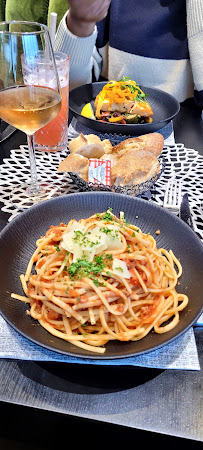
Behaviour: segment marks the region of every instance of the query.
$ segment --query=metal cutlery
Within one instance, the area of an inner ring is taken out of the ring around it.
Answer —
[[[182,220],[194,230],[189,202],[188,195],[186,192],[182,197],[182,192],[181,181],[174,178],[172,178],[168,181],[164,197],[164,202],[163,204],[164,208],[169,209],[174,213],[179,216]]]
[[[185,193],[183,196],[180,207],[180,218],[194,230],[194,228],[191,213],[188,196],[188,193]]]
[[[164,201],[163,206],[167,209],[171,209],[175,214],[179,213],[182,198],[181,187],[181,180],[178,180],[174,178],[172,178],[168,181],[164,197]]]

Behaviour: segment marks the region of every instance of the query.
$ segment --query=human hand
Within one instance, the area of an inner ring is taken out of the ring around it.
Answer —
[[[107,15],[111,0],[69,0],[69,13],[67,16],[67,25],[70,31],[75,35],[81,37],[86,37],[92,34],[96,23],[102,20]]]

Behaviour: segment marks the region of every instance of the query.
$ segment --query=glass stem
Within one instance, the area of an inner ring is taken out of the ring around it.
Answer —
[[[27,135],[27,139],[29,152],[30,168],[31,176],[31,184],[28,188],[27,190],[29,194],[36,195],[40,194],[41,191],[39,182],[38,181],[36,163],[35,153],[34,140],[34,136],[32,135]]]

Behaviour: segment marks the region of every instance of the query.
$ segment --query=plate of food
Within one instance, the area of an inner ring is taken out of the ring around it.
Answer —
[[[166,125],[176,116],[180,109],[179,102],[171,95],[159,89],[137,85],[135,81],[126,77],[119,81],[97,82],[81,86],[76,88],[70,92],[70,110],[77,119],[87,127],[101,133],[112,133],[130,135],[137,135],[154,132],[160,129]]]
[[[0,312],[5,320],[22,335],[44,348],[64,354],[93,359],[107,359],[122,358],[154,350],[174,340],[195,323],[202,310],[202,295],[203,283],[201,271],[203,260],[203,249],[201,241],[191,229],[181,220],[159,206],[141,199],[110,193],[89,192],[85,193],[71,194],[46,201],[37,205],[22,213],[6,226],[0,235],[1,254],[0,269]]]
[[[95,190],[103,190],[132,195],[139,195],[149,190],[154,184],[164,170],[164,159],[161,154],[164,144],[164,137],[159,133],[155,132],[135,137],[126,137],[126,139],[116,141],[115,136],[111,139],[110,135],[101,135],[101,139],[98,135],[93,134],[83,135],[82,133],[69,142],[69,148],[70,154],[59,163],[58,172],[67,172],[74,182],[79,187],[80,191]]]

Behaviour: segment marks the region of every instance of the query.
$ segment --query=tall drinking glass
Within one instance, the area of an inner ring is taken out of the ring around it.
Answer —
[[[50,122],[42,128],[35,133],[34,138],[35,145],[36,149],[48,152],[52,152],[64,150],[68,147],[68,124],[69,102],[69,56],[61,52],[54,52],[55,61],[58,73],[61,91],[62,101],[62,105],[60,113]],[[44,70],[44,75],[47,77],[49,73],[49,86],[52,87],[52,79],[51,72],[46,62],[43,57],[36,60],[36,70],[38,70],[42,73]],[[30,70],[26,71],[26,75],[29,85],[29,71]]]
[[[30,184],[24,187],[26,194],[33,198],[33,203],[40,201],[47,197],[47,192],[50,195],[51,186],[44,186],[38,181],[35,157],[34,141],[33,138],[34,133],[55,118],[60,111],[61,107],[61,94],[58,75],[48,29],[45,25],[29,22],[0,22],[0,117],[6,122],[27,134],[29,153],[31,180]],[[35,64],[36,58],[42,52],[52,74],[52,87],[49,86],[49,77],[40,81],[40,72],[38,75],[38,83],[34,84],[36,75]],[[25,61],[29,68],[29,72],[34,74],[33,83],[26,84],[26,79],[24,78],[23,69]]]

